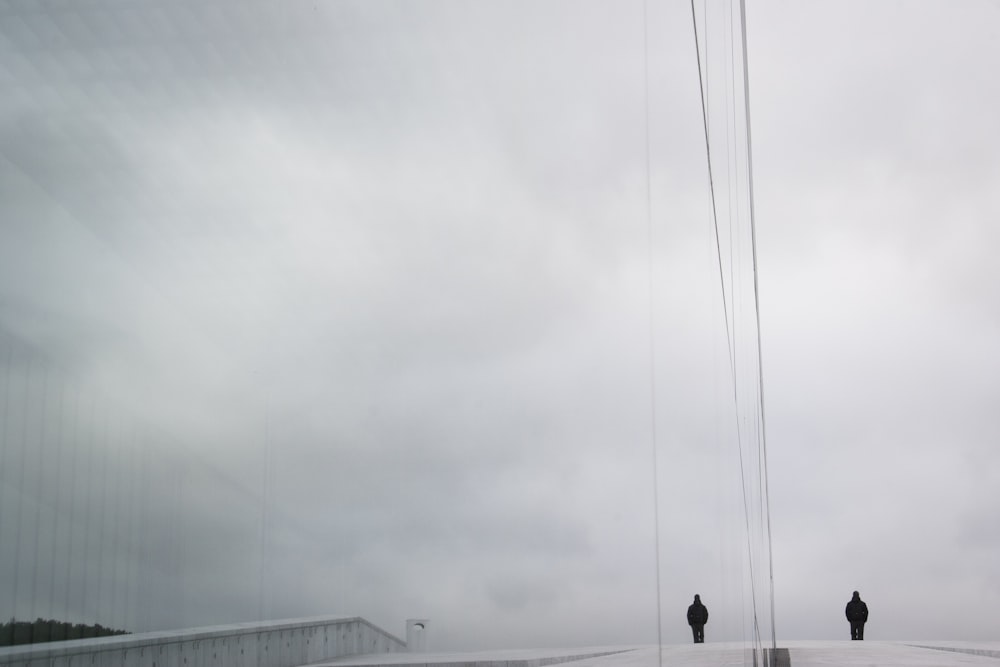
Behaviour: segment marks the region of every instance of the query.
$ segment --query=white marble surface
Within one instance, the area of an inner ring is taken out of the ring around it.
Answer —
[[[35,644],[0,648],[0,667],[62,667],[83,665],[97,667],[198,667],[294,667],[309,662],[338,656],[363,654],[376,651],[382,654],[405,650],[405,645],[397,638],[359,617],[324,616],[298,619],[244,623],[199,628]]]
[[[996,658],[965,653],[924,648],[916,645],[950,647],[961,647],[972,648],[976,643],[964,642],[889,642],[871,641],[853,642],[845,640],[824,642],[787,642],[786,646],[790,649],[791,665],[798,667],[824,667],[837,665],[854,666],[868,666],[885,665],[915,667],[943,667],[953,665],[991,665],[997,667],[999,663]]]
[[[827,641],[797,641],[779,642],[779,647],[788,648],[792,667],[946,667],[972,665],[1000,667],[1000,661],[989,654],[1000,652],[1000,642],[968,642],[922,641],[902,642],[833,640]],[[475,653],[443,653],[376,655],[343,658],[322,663],[334,667],[345,667],[356,665],[360,667],[440,666],[511,667],[530,664],[540,664],[556,658],[563,658],[569,667],[659,667],[656,646],[606,646],[579,649],[517,650],[491,651]],[[662,652],[662,667],[735,667],[747,664],[743,643],[707,643],[664,646]],[[613,652],[608,655],[580,658],[589,654]],[[974,655],[976,651],[987,652],[987,655]]]
[[[574,664],[580,664],[580,660],[594,656],[603,656],[633,651],[636,647],[618,646],[590,647],[571,649],[513,649],[476,652],[457,652],[381,654],[374,654],[344,657],[320,663],[316,666],[325,665],[336,667],[371,667],[381,665],[401,667],[407,665],[486,665],[496,666],[515,663],[556,664],[572,660]]]

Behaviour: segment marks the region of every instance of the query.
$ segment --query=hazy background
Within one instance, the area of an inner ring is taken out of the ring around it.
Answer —
[[[766,565],[761,512],[744,518],[736,433],[756,432],[753,409],[735,410],[709,198],[690,10],[684,2],[216,2],[0,2],[0,486],[0,612],[145,630],[330,613],[361,615],[400,635],[406,616],[431,618],[431,647],[443,649],[650,642],[656,639],[653,444],[658,461],[661,590],[664,641],[690,641],[683,613],[696,591],[711,609],[707,640],[743,639]],[[854,589],[868,602],[870,639],[995,639],[1000,604],[1000,381],[1000,276],[991,256],[1000,241],[1000,78],[1000,6],[990,2],[773,2],[747,7],[777,626],[779,638],[847,638],[843,608]],[[732,49],[730,4],[699,1],[730,321],[736,323],[738,364],[752,362],[752,301],[742,157],[739,41]],[[739,405],[753,407],[755,374],[737,380]],[[648,65],[650,189],[647,199],[644,67]]]

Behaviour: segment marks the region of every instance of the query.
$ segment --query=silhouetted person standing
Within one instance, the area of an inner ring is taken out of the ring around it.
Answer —
[[[700,596],[696,594],[692,605],[690,605],[687,611],[687,619],[693,633],[694,643],[704,643],[704,626],[708,620],[708,609],[700,602]]]
[[[851,628],[851,640],[864,640],[864,625],[868,618],[868,609],[866,604],[861,599],[858,591],[854,591],[852,598],[847,604],[845,611],[846,616]]]

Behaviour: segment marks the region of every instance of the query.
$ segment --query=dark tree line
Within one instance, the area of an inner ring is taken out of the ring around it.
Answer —
[[[99,624],[91,625],[71,623],[39,618],[33,622],[27,621],[17,621],[12,617],[9,622],[0,625],[0,646],[9,646],[76,639],[80,639],[129,634],[127,631],[106,628]]]

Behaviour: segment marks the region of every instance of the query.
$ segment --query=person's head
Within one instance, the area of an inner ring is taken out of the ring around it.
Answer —
[[[694,596],[694,602],[700,602],[700,595],[696,594]]]
[[[860,599],[860,596],[858,591],[855,591],[854,590],[852,599],[856,600]]]

